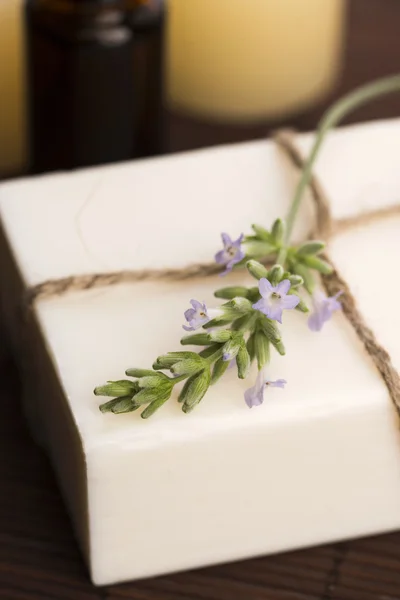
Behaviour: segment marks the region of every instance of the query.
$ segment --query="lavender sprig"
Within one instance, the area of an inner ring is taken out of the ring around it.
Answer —
[[[257,225],[253,226],[254,234],[246,237],[242,234],[236,241],[236,255],[232,250],[230,261],[224,263],[227,269],[231,269],[245,259],[248,272],[257,280],[257,286],[237,286],[221,288],[215,292],[215,297],[228,300],[217,308],[208,308],[205,303],[194,299],[190,301],[191,307],[184,312],[186,323],[182,327],[191,334],[181,339],[181,345],[202,346],[199,352],[188,351],[172,352],[159,356],[153,364],[153,370],[128,369],[125,374],[136,379],[108,383],[95,389],[95,395],[116,396],[100,406],[100,411],[118,414],[142,409],[141,418],[148,418],[170,399],[175,385],[184,382],[178,396],[184,413],[191,412],[203,398],[210,386],[215,384],[225,373],[231,363],[236,362],[238,378],[246,379],[252,362],[256,361],[260,373],[268,365],[272,347],[281,355],[285,355],[285,349],[277,323],[282,324],[282,311],[295,309],[303,313],[308,312],[308,307],[300,295],[303,290],[314,291],[315,285],[312,271],[329,272],[329,265],[316,256],[325,248],[323,242],[314,242],[287,249],[284,264],[275,264],[269,269],[254,259],[249,250],[258,252],[261,244],[268,244],[267,249],[271,258],[281,252],[286,224],[278,218],[269,231]],[[339,304],[337,299],[316,302],[314,294],[314,312],[309,321],[310,328],[316,330],[321,328]],[[274,383],[266,379],[260,388],[260,374],[257,383],[245,393],[245,403],[251,407],[261,404],[265,385],[283,387],[283,380],[279,379]],[[224,233],[223,239],[227,241],[232,239]],[[215,259],[222,261],[220,252]]]
[[[95,389],[95,395],[116,396],[100,406],[101,411],[115,413],[130,412],[143,408],[142,417],[147,419],[170,398],[175,385],[184,382],[178,398],[184,412],[191,412],[203,398],[210,386],[215,384],[224,374],[233,360],[236,364],[238,378],[246,379],[252,363],[255,359],[260,370],[269,362],[271,345],[281,356],[285,354],[281,333],[276,323],[280,322],[282,309],[304,308],[296,291],[303,283],[301,277],[288,273],[279,265],[275,265],[269,270],[253,259],[247,262],[248,271],[258,282],[258,286],[227,287],[216,291],[214,296],[228,300],[216,309],[208,309],[205,303],[191,299],[192,308],[185,311],[185,318],[189,325],[184,328],[193,332],[181,339],[182,346],[202,346],[199,352],[188,351],[172,352],[159,356],[153,364],[153,369],[128,369],[125,373],[136,381],[125,380],[108,383]],[[270,296],[266,299],[266,289]]]
[[[170,352],[157,358],[152,370],[128,369],[125,374],[135,380],[110,381],[94,390],[95,394],[112,398],[100,406],[101,412],[124,413],[143,408],[141,416],[146,419],[168,401],[175,386],[184,382],[178,398],[184,412],[190,412],[202,399],[210,386],[216,383],[234,361],[237,367],[238,378],[247,378],[252,361],[257,361],[258,374],[255,384],[245,392],[245,401],[249,408],[263,403],[265,389],[270,386],[283,388],[287,381],[280,379],[271,382],[266,373],[272,346],[281,356],[285,354],[281,331],[276,323],[281,323],[283,310],[294,310],[305,313],[309,310],[304,298],[308,295],[312,297],[313,311],[307,322],[311,331],[320,331],[322,327],[340,307],[339,294],[329,299],[317,287],[316,274],[329,274],[333,268],[320,256],[325,246],[323,241],[310,241],[298,246],[291,246],[290,238],[303,196],[311,177],[313,167],[326,134],[346,115],[359,106],[377,97],[400,90],[400,75],[387,77],[357,89],[337,102],[322,118],[309,157],[306,161],[286,222],[277,218],[270,230],[258,225],[252,225],[253,233],[247,236],[241,234],[235,241],[226,233],[222,234],[223,249],[215,255],[216,261],[225,267],[224,274],[245,265],[251,275],[259,281],[257,287],[232,286],[217,290],[214,296],[227,300],[215,311],[197,300],[191,300],[191,307],[183,313],[187,324],[183,325],[186,331],[198,331],[183,338],[180,344],[203,347],[199,352],[188,351]],[[266,259],[275,263],[269,270],[262,264]]]

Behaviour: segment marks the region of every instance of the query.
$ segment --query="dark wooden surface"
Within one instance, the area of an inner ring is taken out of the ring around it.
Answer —
[[[67,516],[51,470],[45,456],[30,438],[20,412],[18,376],[11,360],[3,347],[0,351],[1,406],[0,429],[0,600],[330,600],[400,600],[400,533],[353,541],[178,574],[106,588],[95,588],[90,584],[86,570],[73,537]],[[349,0],[349,22],[345,71],[336,96],[367,80],[400,70],[400,0]],[[170,116],[170,150],[180,150],[265,136],[270,127],[235,128],[211,126],[178,116]],[[361,110],[350,119],[354,121],[400,116],[400,98],[392,96]],[[285,123],[301,129],[313,129],[324,107],[320,107]]]

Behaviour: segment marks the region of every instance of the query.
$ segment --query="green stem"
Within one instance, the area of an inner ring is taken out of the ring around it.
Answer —
[[[288,214],[286,224],[285,246],[280,250],[277,263],[284,265],[287,255],[287,246],[290,240],[294,225],[303,196],[312,176],[312,171],[320,149],[327,133],[340,122],[343,118],[356,109],[366,103],[376,98],[393,92],[400,91],[400,75],[395,75],[377,80],[371,83],[358,88],[342,98],[333,105],[323,116],[319,123],[313,146],[306,162],[299,182],[297,186],[291,208]]]

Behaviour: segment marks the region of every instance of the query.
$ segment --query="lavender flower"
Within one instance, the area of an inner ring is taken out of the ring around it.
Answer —
[[[264,400],[264,391],[266,386],[273,387],[283,388],[287,382],[283,379],[279,379],[275,381],[271,381],[266,379],[266,375],[264,370],[260,370],[257,376],[257,378],[254,386],[245,391],[245,401],[248,407],[250,408],[261,405]]]
[[[253,305],[253,308],[259,310],[270,319],[275,320],[282,324],[282,313],[284,309],[292,309],[296,307],[300,301],[299,297],[295,295],[287,295],[291,286],[289,279],[282,280],[278,285],[274,286],[265,278],[261,278],[259,282],[259,290],[262,297],[258,302]]]
[[[308,320],[308,326],[311,331],[320,331],[325,323],[329,320],[334,312],[342,308],[341,304],[337,299],[343,292],[339,292],[332,297],[327,297],[324,292],[318,290],[313,294],[312,299],[314,310]]]
[[[183,325],[182,327],[187,331],[193,331],[201,327],[211,320],[221,315],[222,312],[221,309],[215,308],[208,309],[205,303],[202,303],[194,299],[190,300],[191,308],[187,309],[184,313],[185,318],[189,325]],[[209,332],[213,331],[215,328],[209,330]]]
[[[184,314],[185,318],[189,325],[190,326],[184,325],[182,326],[184,330],[189,331],[193,331],[201,327],[209,321],[210,319],[205,303],[202,303],[194,299],[190,300],[191,308],[187,309]]]
[[[225,274],[231,271],[234,265],[238,263],[245,257],[245,253],[242,248],[242,243],[244,238],[244,234],[241,234],[237,240],[233,241],[227,233],[222,233],[221,235],[224,248],[215,255],[215,261],[226,266],[226,270],[222,273]]]

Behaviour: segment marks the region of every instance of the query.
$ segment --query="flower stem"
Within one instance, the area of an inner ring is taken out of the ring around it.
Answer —
[[[347,115],[362,105],[376,98],[393,92],[400,91],[400,75],[395,75],[380,79],[366,85],[360,87],[342,98],[333,105],[323,116],[319,123],[314,143],[308,158],[304,166],[300,180],[297,186],[292,204],[286,220],[286,229],[285,244],[281,249],[278,256],[278,263],[284,265],[287,255],[287,247],[304,193],[311,179],[313,167],[317,158],[319,151],[327,133],[341,121]]]

